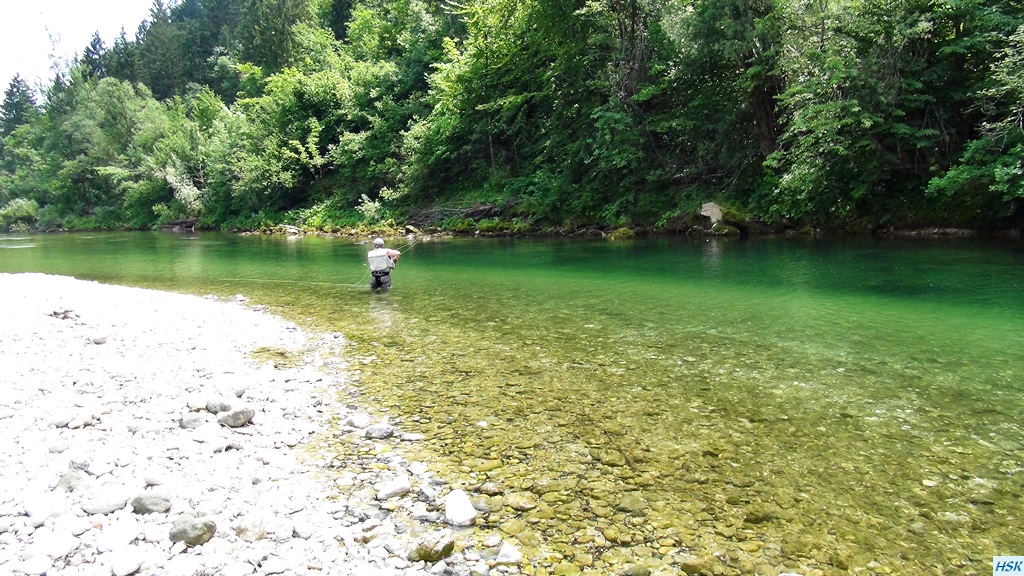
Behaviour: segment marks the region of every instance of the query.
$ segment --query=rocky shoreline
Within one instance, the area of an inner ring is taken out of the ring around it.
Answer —
[[[105,575],[154,574],[173,576],[276,574],[474,575],[532,573],[513,541],[472,528],[478,516],[466,491],[435,476],[423,462],[411,462],[401,454],[404,443],[420,441],[363,406],[341,400],[352,387],[345,360],[336,359],[345,339],[339,334],[311,337],[289,322],[244,305],[244,297],[223,300],[108,285],[43,274],[0,274],[0,391],[0,432],[5,437],[0,461],[0,574]],[[257,361],[260,357],[299,359],[291,362]],[[501,486],[476,487],[500,494]]]

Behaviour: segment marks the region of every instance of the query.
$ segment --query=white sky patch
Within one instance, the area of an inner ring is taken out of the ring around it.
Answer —
[[[20,74],[34,90],[41,85],[48,85],[53,76],[51,69],[53,58],[68,59],[80,54],[89,43],[94,32],[98,31],[108,49],[123,27],[129,40],[133,40],[140,23],[147,18],[154,0],[0,0],[0,90],[6,90],[15,74]]]

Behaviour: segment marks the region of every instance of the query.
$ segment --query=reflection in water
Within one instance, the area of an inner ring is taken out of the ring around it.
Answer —
[[[125,235],[115,252],[104,252],[102,234],[82,251],[61,237],[32,238],[41,248],[0,260],[0,269],[40,270],[203,293],[244,294],[311,328],[341,332],[354,343],[345,353],[377,360],[361,367],[361,386],[409,430],[429,437],[414,449],[444,477],[471,490],[488,481],[505,486],[504,496],[478,496],[485,531],[518,541],[529,560],[540,565],[564,561],[603,575],[626,563],[648,564],[659,573],[754,574],[954,574],[987,572],[992,555],[1015,553],[1024,506],[1024,381],[1024,266],[1013,247],[923,242],[914,244],[713,241],[610,243],[470,241],[418,245],[406,258],[391,294],[370,296],[365,279],[365,247],[315,238],[296,240],[215,236],[184,242],[160,235]]]
[[[706,270],[713,272],[719,268],[720,259],[722,255],[723,245],[724,240],[714,238],[704,240],[702,255],[702,263]]]

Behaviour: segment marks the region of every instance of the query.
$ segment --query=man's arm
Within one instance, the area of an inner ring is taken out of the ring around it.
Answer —
[[[387,255],[396,263],[397,263],[401,255],[402,254],[398,251],[389,249]]]

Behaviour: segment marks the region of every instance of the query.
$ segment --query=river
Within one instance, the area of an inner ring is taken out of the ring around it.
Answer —
[[[443,476],[472,489],[488,481],[504,487],[504,496],[478,497],[483,529],[498,530],[519,540],[528,559],[540,567],[561,558],[595,574],[626,563],[714,574],[775,574],[788,570],[828,574],[987,574],[995,556],[1024,554],[1024,245],[971,239],[644,239],[632,241],[525,239],[394,240],[404,254],[388,295],[370,295],[364,245],[345,239],[214,234],[101,233],[37,236],[0,235],[0,272],[45,272],[115,283],[200,294],[243,295],[310,330],[343,333],[351,342],[345,353],[358,367],[362,393],[405,429],[428,437],[417,450]]]

